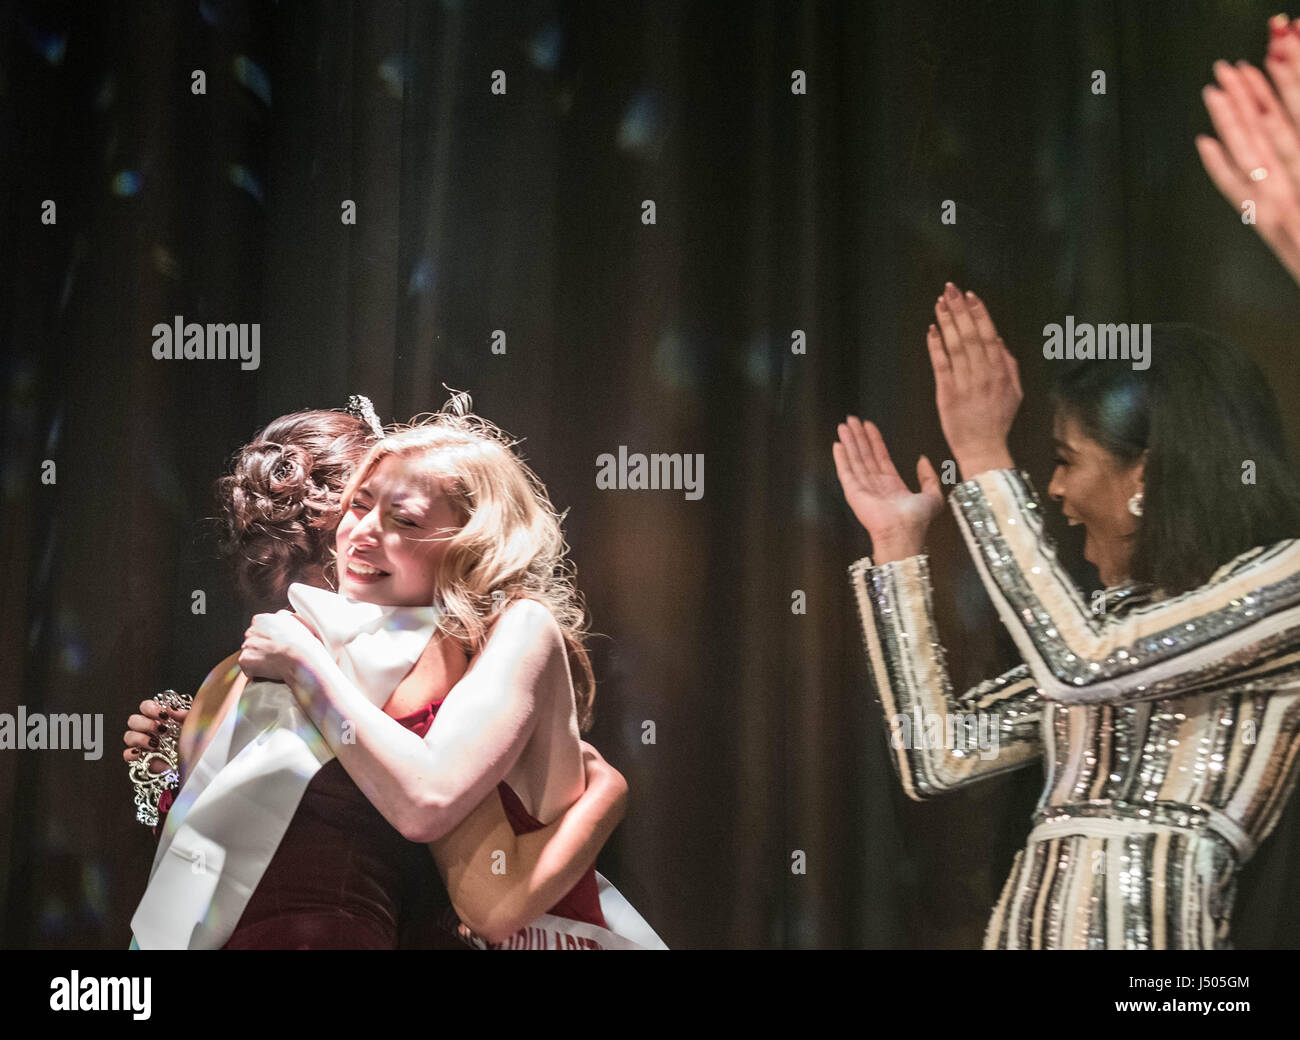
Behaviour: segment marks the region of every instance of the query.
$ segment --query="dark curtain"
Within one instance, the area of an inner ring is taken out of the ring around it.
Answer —
[[[837,422],[850,412],[876,420],[909,482],[918,453],[945,460],[923,334],[945,279],[982,293],[1021,364],[1027,396],[1011,446],[1045,491],[1050,452],[1041,327],[1051,321],[1192,321],[1240,341],[1269,373],[1295,435],[1300,368],[1291,362],[1297,289],[1201,172],[1192,136],[1209,128],[1199,94],[1215,57],[1262,59],[1270,6],[1225,0],[1167,3],[253,3],[5,4],[2,23],[4,501],[0,710],[102,713],[103,753],[0,751],[0,943],[16,947],[125,947],[154,844],[134,818],[120,738],[129,711],[161,687],[189,690],[240,641],[247,623],[213,543],[211,485],[238,447],[275,415],[370,394],[386,422],[441,406],[449,387],[471,391],[476,409],[516,436],[561,509],[592,620],[599,692],[592,740],[631,783],[630,812],[598,863],[673,947],[975,947],[1039,792],[1037,767],[920,805],[906,800],[892,772],[845,569],[870,545],[842,500],[829,451]],[[943,515],[928,542],[953,681],[962,688],[1013,664],[1012,647],[982,591],[950,515]],[[1294,803],[1242,881],[1234,937],[1239,947],[1300,946],[1300,828]],[[153,325],[185,321],[261,323],[261,365],[153,359]],[[619,450],[703,454],[704,496],[596,488],[596,457]],[[1076,536],[1052,509],[1052,531],[1085,588],[1099,587]]]

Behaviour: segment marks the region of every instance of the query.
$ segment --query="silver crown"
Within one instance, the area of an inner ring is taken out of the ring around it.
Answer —
[[[382,438],[385,433],[372,403],[369,398],[363,395],[350,395],[346,407],[348,413],[362,420],[370,427],[376,438]]]

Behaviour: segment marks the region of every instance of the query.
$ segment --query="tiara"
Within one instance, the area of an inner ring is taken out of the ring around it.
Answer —
[[[349,395],[346,407],[346,412],[363,421],[369,426],[376,438],[382,439],[384,435],[383,429],[373,405],[369,398],[363,395]]]

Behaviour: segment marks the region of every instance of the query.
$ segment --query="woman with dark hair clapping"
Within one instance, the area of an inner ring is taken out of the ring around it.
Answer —
[[[928,462],[918,465],[922,491],[914,495],[898,476],[877,428],[850,416],[833,451],[846,499],[872,537],[873,553],[850,567],[873,676],[892,735],[893,759],[907,795],[919,800],[1041,759],[1047,776],[1032,832],[1016,858],[986,930],[986,948],[1211,948],[1227,946],[1238,870],[1269,835],[1295,787],[1300,755],[1300,494],[1273,393],[1252,361],[1227,343],[1189,326],[1154,326],[1148,369],[1110,361],[1085,361],[1062,369],[1054,387],[1057,464],[1048,491],[1071,521],[1087,528],[1086,554],[1107,587],[1098,596],[1086,597],[1062,569],[1044,529],[1041,503],[1027,474],[1013,467],[1006,438],[1022,397],[1017,367],[979,300],[948,285],[928,337],[942,427],[963,479],[948,499],[983,582],[1022,655],[1023,664],[955,696],[932,614],[925,532],[944,504],[938,480]],[[908,739],[904,724],[912,715],[977,720],[979,732],[996,734],[993,754]]]

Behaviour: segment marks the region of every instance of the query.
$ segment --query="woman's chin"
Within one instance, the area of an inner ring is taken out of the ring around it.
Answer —
[[[358,602],[370,602],[373,594],[371,589],[365,584],[344,579],[340,584],[339,593]]]

